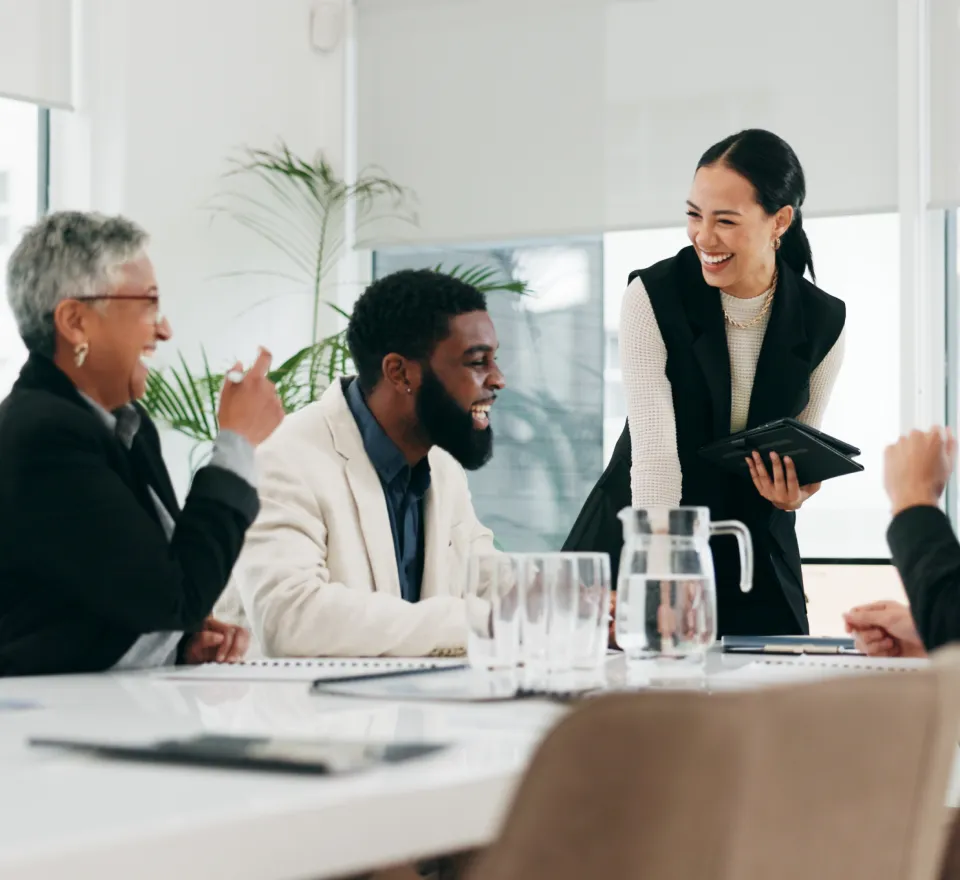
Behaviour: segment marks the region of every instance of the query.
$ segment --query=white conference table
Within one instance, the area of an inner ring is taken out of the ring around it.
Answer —
[[[556,703],[534,700],[479,704],[373,702],[354,698],[310,695],[306,682],[191,681],[162,678],[151,672],[0,680],[0,878],[30,880],[134,877],[138,880],[228,877],[232,880],[280,880],[332,878],[486,844],[494,838],[513,791],[536,744],[566,709]],[[454,744],[436,755],[347,777],[298,776],[110,761],[26,745],[29,736],[145,740],[205,732],[300,737],[328,736],[378,741],[426,740]],[[607,661],[608,676],[615,684],[645,685],[659,674],[653,665],[627,664],[618,656]],[[707,681],[750,659],[710,655]],[[36,701],[35,708],[3,710],[4,700]]]

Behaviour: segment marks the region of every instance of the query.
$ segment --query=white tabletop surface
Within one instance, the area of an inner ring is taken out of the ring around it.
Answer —
[[[516,780],[537,740],[563,710],[554,704],[532,701],[460,705],[388,704],[310,695],[305,683],[181,682],[132,673],[110,675],[0,681],[0,699],[37,700],[39,708],[0,712],[0,878],[191,878],[198,877],[265,878],[334,877],[398,861],[480,845],[492,838]],[[159,738],[199,732],[453,742],[454,746],[438,755],[349,777],[312,777],[114,762],[27,746],[30,736],[127,739]]]
[[[483,704],[382,703],[346,697],[313,697],[304,682],[172,681],[147,672],[0,680],[0,878],[25,878],[179,878],[323,878],[361,872],[378,866],[481,845],[493,839],[514,787],[535,745],[565,709],[555,703],[533,700]],[[145,740],[202,732],[303,737],[329,736],[379,741],[427,740],[454,744],[436,755],[347,777],[313,777],[118,762],[27,746],[28,736]],[[642,665],[630,667],[630,684],[692,686],[690,677]],[[711,674],[744,664],[748,658],[711,657]],[[608,662],[608,675],[622,683],[625,665],[620,658]],[[3,710],[4,700],[36,701],[36,708]]]

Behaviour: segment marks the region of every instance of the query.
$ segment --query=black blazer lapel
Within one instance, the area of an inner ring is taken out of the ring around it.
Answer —
[[[804,405],[811,371],[809,346],[801,293],[795,273],[778,260],[779,279],[771,310],[771,314],[758,359],[748,412],[748,427],[754,427],[779,418],[797,415]]]
[[[151,419],[139,404],[134,404],[141,418],[141,425],[134,440],[131,451],[135,463],[172,518],[176,519],[180,512],[179,503],[167,469],[163,461],[158,433]]]
[[[681,252],[676,263],[682,277],[677,279],[677,288],[680,292],[684,311],[691,330],[693,352],[706,381],[711,403],[714,438],[726,437],[730,432],[731,394],[730,360],[720,293],[705,282],[693,247]]]

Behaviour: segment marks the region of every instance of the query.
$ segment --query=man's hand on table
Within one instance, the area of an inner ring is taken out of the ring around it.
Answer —
[[[249,646],[249,632],[242,627],[223,623],[211,617],[204,621],[203,629],[190,637],[183,652],[183,662],[191,666],[205,663],[226,663],[237,662],[243,659]]]
[[[883,657],[926,657],[926,651],[918,633],[909,608],[901,603],[889,601],[881,601],[855,607],[843,615],[847,632],[854,635],[857,648],[867,655]]]

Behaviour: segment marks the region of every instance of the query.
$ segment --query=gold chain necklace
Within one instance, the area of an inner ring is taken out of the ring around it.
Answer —
[[[727,311],[720,302],[726,322],[733,327],[739,329],[748,329],[757,325],[763,318],[770,309],[777,285],[778,279],[778,272],[776,267],[774,273],[770,287],[766,293],[766,298],[759,312],[750,320],[746,322],[740,322],[730,317]]]

